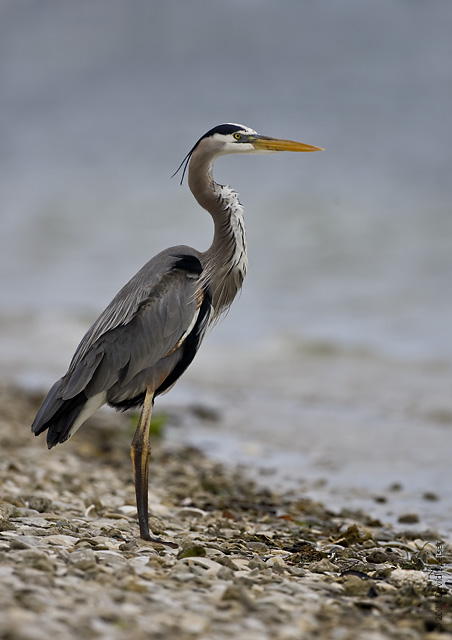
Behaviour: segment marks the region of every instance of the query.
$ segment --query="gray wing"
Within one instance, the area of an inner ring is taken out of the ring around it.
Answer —
[[[196,250],[181,246],[164,251],[148,262],[116,296],[83,338],[63,379],[59,397],[65,400],[72,398],[83,390],[88,398],[117,385],[124,387],[139,373],[151,367],[179,346],[196,321],[202,299],[202,290],[198,279],[202,271]]]

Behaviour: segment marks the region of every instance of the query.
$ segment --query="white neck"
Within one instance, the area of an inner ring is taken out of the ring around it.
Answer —
[[[215,318],[229,307],[241,287],[247,268],[246,240],[243,213],[243,208],[235,191],[229,187],[220,185],[215,182],[212,175],[212,167],[214,158],[201,146],[193,153],[189,167],[189,185],[193,194],[201,206],[207,210],[213,218],[215,230],[212,244],[208,250],[201,254],[201,258],[204,269],[202,278],[211,291]]]

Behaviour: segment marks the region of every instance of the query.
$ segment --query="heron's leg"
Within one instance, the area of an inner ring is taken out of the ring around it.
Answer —
[[[154,393],[148,389],[146,394],[138,424],[131,446],[131,455],[134,471],[136,499],[140,532],[140,537],[144,540],[150,541],[177,547],[177,545],[150,536],[148,517],[148,481],[149,459],[151,450],[149,440],[149,429],[151,421]]]

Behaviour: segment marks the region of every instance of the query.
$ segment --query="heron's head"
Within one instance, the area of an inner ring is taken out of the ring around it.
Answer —
[[[235,153],[258,154],[283,151],[302,152],[309,152],[323,150],[322,148],[294,141],[260,135],[252,129],[243,125],[234,123],[225,123],[211,129],[201,137],[183,160],[176,173],[183,167],[182,182],[188,163],[195,152],[204,154],[213,161],[220,156]]]

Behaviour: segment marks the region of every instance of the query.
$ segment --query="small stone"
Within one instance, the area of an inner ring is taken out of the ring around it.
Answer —
[[[9,531],[11,531],[16,529],[15,525],[10,521],[8,517],[0,517],[0,532]]]
[[[265,544],[261,542],[255,542],[253,541],[248,543],[248,548],[257,553],[263,554],[268,552],[268,546]]]
[[[234,572],[238,570],[239,567],[237,565],[229,556],[225,555],[218,557],[217,560],[218,562],[229,569]]]
[[[218,571],[217,578],[221,580],[233,580],[234,576],[234,572],[229,568],[225,566],[222,566],[220,570]]]
[[[24,608],[35,613],[41,613],[45,611],[46,607],[45,602],[40,598],[36,597],[36,595],[28,590],[29,589],[23,588],[25,589],[19,589],[14,592],[14,600],[18,603]],[[17,635],[11,636],[7,636],[15,638],[19,637]],[[26,639],[31,638],[27,634]]]
[[[125,543],[119,545],[119,550],[128,552],[134,550],[136,551],[138,548],[138,542],[135,540],[130,540],[129,542]]]
[[[182,559],[182,562],[186,564],[190,567],[196,566],[201,568],[204,570],[202,575],[209,576],[216,576],[220,570],[224,568],[222,565],[209,558],[203,557],[186,557]]]
[[[48,497],[35,496],[33,495],[28,497],[29,508],[34,510],[40,513],[42,513],[50,511],[52,506],[52,502]]]
[[[256,568],[261,571],[262,570],[266,569],[267,565],[266,564],[260,557],[256,556],[250,560],[248,565],[250,569],[251,570]]]
[[[192,583],[194,578],[193,573],[189,571],[173,571],[175,572],[171,572],[170,576],[172,580],[183,583]]]
[[[177,555],[177,559],[181,559],[191,557],[203,557],[207,556],[206,549],[204,546],[193,541],[193,539],[187,536],[179,542],[179,551]]]
[[[46,558],[42,558],[33,563],[32,567],[35,569],[46,572],[54,572],[55,568],[55,565],[50,559]]]
[[[248,593],[247,590],[240,585],[229,585],[223,593],[222,598],[223,601],[237,601],[241,603],[246,609],[251,610],[256,610],[256,604],[253,599]]]
[[[368,593],[371,585],[370,581],[366,579],[362,579],[354,575],[347,575],[344,579],[344,591],[345,595],[350,596],[366,596]]]
[[[84,548],[73,552],[69,555],[69,559],[75,568],[84,571],[91,571],[96,568],[96,559],[93,550],[88,548]]]
[[[419,515],[415,513],[407,513],[399,516],[398,521],[399,523],[410,524],[415,524],[419,522]]]
[[[433,501],[437,501],[440,499],[438,495],[438,494],[435,493],[431,491],[426,491],[422,496],[424,500]]]
[[[380,564],[391,561],[389,556],[388,553],[381,549],[375,547],[366,557],[366,561],[370,563]]]
[[[322,560],[315,562],[310,563],[308,568],[311,572],[318,573],[335,573],[338,571],[338,567],[325,558],[322,559]]]
[[[61,534],[54,535],[50,535],[46,537],[46,542],[51,545],[56,546],[62,546],[67,548],[75,546],[78,541],[77,537]]]
[[[183,613],[180,617],[178,622],[180,626],[184,631],[184,633],[197,637],[202,634],[206,631],[209,624],[209,620],[202,616],[192,612],[188,611]]]
[[[181,549],[177,555],[177,559],[181,559],[195,557],[202,557],[206,556],[206,548],[201,545],[192,545]]]
[[[141,580],[131,579],[123,584],[123,588],[129,592],[138,593],[148,593],[148,586],[145,581]]]
[[[281,556],[273,556],[266,562],[266,566],[270,568],[274,571],[281,574],[287,571],[288,568]]]
[[[117,552],[110,550],[94,550],[93,553],[95,558],[98,563],[105,565],[114,567],[121,566],[127,563],[126,558],[121,554]]]
[[[19,538],[15,538],[13,539],[12,539],[9,545],[10,549],[12,550],[16,549],[21,550],[28,549],[32,548],[30,547],[32,546],[23,541]]]
[[[423,571],[400,569],[395,569],[388,578],[389,583],[397,587],[403,587],[410,586],[416,589],[422,589],[426,587],[429,580],[427,575]]]
[[[249,560],[246,558],[238,557],[234,557],[232,560],[234,565],[237,570],[249,570]]]
[[[53,572],[55,569],[55,562],[53,558],[49,557],[49,555],[43,551],[32,549],[28,549],[20,552],[20,558],[24,566],[42,571],[49,572]]]
[[[372,538],[372,536],[370,532],[362,527],[358,527],[355,523],[347,528],[339,539],[335,541],[335,543],[344,547],[348,547],[354,544],[359,543],[361,544],[368,540]]]
[[[397,588],[393,585],[386,582],[382,580],[378,580],[378,590],[379,594],[386,594],[392,596],[397,592]]]
[[[163,521],[158,518],[154,516],[153,516],[149,518],[149,527],[152,532],[157,535],[160,535],[165,533],[165,528],[166,530],[165,524]]]
[[[192,507],[183,507],[177,510],[177,515],[183,518],[195,518],[200,519],[206,517],[208,514],[208,512],[198,508]]]
[[[135,516],[137,513],[137,507],[132,505],[123,505],[117,508],[118,512],[119,512],[127,516]]]
[[[29,527],[33,527],[41,529],[48,529],[54,526],[55,524],[41,517],[25,516],[23,517],[17,518],[17,521]]]

